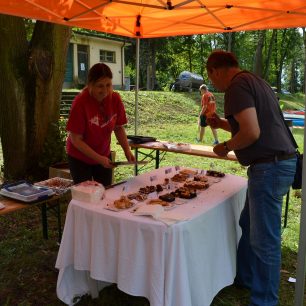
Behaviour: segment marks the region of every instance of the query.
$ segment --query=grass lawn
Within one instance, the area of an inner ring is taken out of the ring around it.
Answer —
[[[57,239],[56,216],[49,215],[49,240],[42,239],[40,212],[36,207],[31,207],[22,211],[0,217],[0,305],[24,306],[45,305],[55,306],[64,304],[56,297],[56,284],[58,272],[54,267],[58,249]],[[139,98],[139,125],[138,134],[154,136],[161,140],[191,143],[195,143],[200,96],[196,93],[171,93],[141,92]],[[301,197],[300,191],[291,191],[288,224],[282,234],[282,257],[280,299],[280,306],[292,306],[294,298],[294,284],[288,282],[288,277],[295,277],[299,232]],[[162,162],[160,166],[175,165],[207,169],[214,169],[241,176],[246,176],[246,168],[235,162],[189,156],[188,155],[168,153]],[[139,297],[133,297],[121,292],[114,285],[104,289],[100,294],[99,298],[94,300],[86,296],[77,305],[126,306],[148,306],[149,302],[145,298]],[[246,306],[248,301],[248,291],[235,289],[232,285],[221,291],[214,299],[212,306]],[[120,92],[125,103],[130,123],[127,128],[128,134],[134,134],[134,117],[133,112],[134,94],[130,92]],[[116,182],[134,176],[132,167],[118,167],[115,171]],[[302,151],[304,129],[294,129],[294,135]],[[113,138],[112,147],[116,152],[116,160],[123,160],[124,156]],[[212,144],[213,140],[211,130],[207,128],[205,138],[205,144]],[[218,111],[222,115],[222,95],[217,95]],[[219,138],[222,142],[230,137],[227,132],[219,132]],[[299,107],[301,98],[296,101],[290,101],[290,108]],[[62,206],[62,215],[64,223],[68,200]],[[155,167],[152,161],[143,171],[149,171]],[[281,98],[281,102],[287,107],[287,101]]]

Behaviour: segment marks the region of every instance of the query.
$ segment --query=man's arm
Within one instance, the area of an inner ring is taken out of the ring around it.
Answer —
[[[226,142],[226,146],[222,143],[214,147],[214,152],[218,155],[222,156],[226,156],[229,151],[233,150],[237,150],[245,148],[256,142],[260,135],[260,130],[256,111],[257,110],[253,107],[242,110],[240,113],[234,115],[235,120],[239,123],[239,130],[237,134],[232,138]]]
[[[223,118],[221,118],[215,113],[213,113],[212,116],[208,117],[207,120],[207,124],[210,126],[214,129],[216,129],[220,128],[226,131],[230,132],[231,130],[231,128],[229,124],[227,119]]]
[[[200,115],[204,115],[207,108],[207,105],[203,105],[201,110]]]
[[[227,143],[229,149],[233,150],[237,150],[245,148],[249,146],[255,142],[259,138],[260,134],[260,130],[257,117],[256,109],[254,107],[248,108],[235,115],[234,116],[235,120],[239,123],[239,132],[231,139]]]

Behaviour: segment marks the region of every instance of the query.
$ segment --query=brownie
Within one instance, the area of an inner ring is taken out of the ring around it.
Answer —
[[[159,196],[159,199],[167,202],[173,202],[175,199],[174,195],[169,193]]]

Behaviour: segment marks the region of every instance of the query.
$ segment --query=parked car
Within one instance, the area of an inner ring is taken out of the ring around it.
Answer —
[[[187,91],[191,92],[194,90],[198,90],[200,86],[204,83],[203,77],[197,74],[189,72],[190,71],[182,71],[179,76],[173,84],[171,84],[170,89],[173,91]]]
[[[292,94],[288,91],[284,89],[281,89],[279,93],[277,90],[277,87],[271,86],[273,87],[271,87],[276,94],[281,93],[282,94],[289,95]]]
[[[281,89],[281,94],[289,95],[292,94],[288,91],[284,89]]]

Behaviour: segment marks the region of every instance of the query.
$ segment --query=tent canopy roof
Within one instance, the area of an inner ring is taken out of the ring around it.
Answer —
[[[150,38],[168,36],[202,34],[223,32],[304,27],[306,26],[306,0],[174,0],[22,0],[0,0],[0,13],[31,18],[71,26],[89,29],[129,37]],[[295,297],[295,306],[303,304],[306,255],[305,235],[306,231],[306,208],[302,204],[300,236],[297,272],[297,283]],[[304,177],[302,189],[306,191],[306,181]],[[306,168],[306,160],[304,159],[302,167]],[[304,146],[306,145],[305,134],[304,135]]]
[[[15,0],[0,0],[0,13],[25,17],[71,26],[90,29],[124,36],[146,38],[181,35],[201,34],[223,32],[298,27],[306,26],[306,2],[302,0],[232,0],[228,1],[220,0],[165,0],[55,0],[27,0],[23,1]]]

